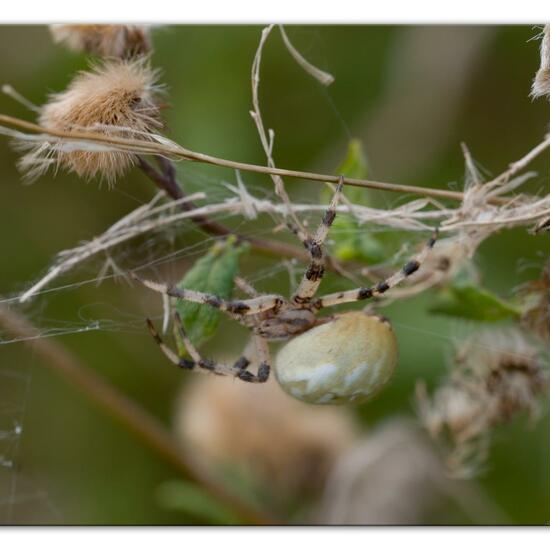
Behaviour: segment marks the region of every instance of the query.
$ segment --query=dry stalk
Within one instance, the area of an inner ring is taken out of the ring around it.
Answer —
[[[250,114],[256,126],[260,139],[263,148],[267,158],[267,163],[270,168],[275,168],[275,163],[273,158],[274,134],[273,130],[269,129],[269,138],[266,132],[260,110],[259,97],[260,72],[263,49],[265,43],[274,25],[269,25],[263,29],[259,43],[253,62],[251,72],[252,96],[252,101],[253,109]],[[289,214],[296,225],[305,233],[305,229],[294,213],[291,201],[286,191],[284,183],[281,176],[272,173],[271,177],[274,184],[276,193],[286,206]]]
[[[273,156],[275,133],[271,128],[266,132],[260,108],[259,96],[260,74],[261,64],[264,46],[271,32],[275,25],[271,24],[265,27],[262,31],[259,43],[253,62],[251,72],[252,96],[252,103],[253,109],[250,113],[258,132],[262,146],[266,155],[268,167],[276,168]],[[308,73],[324,85],[329,85],[335,80],[332,76],[314,66],[305,59],[291,43],[282,25],[278,25],[285,45],[297,63]],[[292,220],[304,234],[308,233],[294,213],[293,206],[287,193],[282,177],[276,174],[271,174],[276,193],[286,206]]]
[[[189,150],[160,135],[148,135],[153,141],[148,141],[138,138],[130,139],[77,129],[70,131],[61,131],[45,128],[33,123],[7,115],[0,114],[0,133],[19,140],[44,144],[53,150],[74,150],[111,152],[116,151],[130,152],[139,155],[151,155],[169,158],[176,160],[185,160],[225,167],[235,170],[302,179],[323,183],[339,183],[339,175],[331,175],[262,166],[219,158]],[[345,177],[342,182],[346,185],[421,196],[459,201],[463,200],[463,192],[432,188]],[[502,200],[492,199],[490,203],[501,204]],[[25,132],[12,129],[17,128]]]

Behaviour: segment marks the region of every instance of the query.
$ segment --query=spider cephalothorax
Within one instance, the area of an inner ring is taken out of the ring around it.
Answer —
[[[429,240],[420,254],[392,276],[376,285],[315,297],[324,273],[325,262],[323,245],[335,216],[343,185],[341,180],[321,223],[312,237],[297,227],[290,227],[307,249],[310,257],[310,263],[297,289],[289,300],[279,295],[259,293],[244,280],[237,278],[235,283],[249,298],[242,300],[224,300],[214,295],[145,280],[132,275],[150,289],[175,298],[208,305],[219,309],[252,331],[251,343],[240,358],[231,366],[202,358],[187,336],[180,318],[175,314],[176,326],[191,359],[180,357],[163,342],[151,321],[146,320],[152,335],[170,361],[182,368],[209,371],[217,374],[234,376],[246,382],[265,382],[269,376],[271,363],[267,341],[293,339],[280,350],[275,367],[276,377],[285,391],[302,400],[317,403],[336,403],[365,400],[380,388],[391,376],[397,360],[397,344],[389,322],[382,317],[355,311],[328,317],[316,317],[322,308],[369,299],[384,293],[417,270],[435,243],[436,232]],[[250,372],[248,368],[254,355],[259,359],[257,374]]]

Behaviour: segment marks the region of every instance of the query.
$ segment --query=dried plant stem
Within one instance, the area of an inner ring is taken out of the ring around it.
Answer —
[[[246,522],[253,524],[268,524],[272,521],[267,515],[251,507],[226,489],[221,482],[215,479],[180,449],[164,426],[136,403],[110,385],[69,352],[59,343],[41,338],[39,331],[20,314],[0,305],[0,326],[16,338],[24,338],[25,342],[54,372],[58,373],[85,393],[88,397],[131,432],[141,441],[173,467],[182,475],[197,483],[214,497],[232,509]]]
[[[73,130],[69,132],[45,128],[30,122],[6,115],[0,114],[0,124],[22,129],[30,132],[58,138],[60,142],[71,143],[89,143],[102,144],[113,149],[131,152],[135,154],[146,154],[177,159],[194,161],[243,171],[294,178],[298,178],[323,183],[339,183],[339,176],[292,170],[251,164],[228,160],[188,150],[165,138],[161,141],[149,141],[137,139],[129,139],[105,134]],[[465,197],[462,192],[449,190],[383,182],[345,177],[342,182],[347,185],[393,192],[460,201]],[[490,202],[501,205],[506,200],[500,197],[493,197]],[[26,135],[12,132],[13,137],[25,140]]]
[[[335,80],[333,75],[324,71],[313,65],[306,59],[304,57],[294,46],[287,35],[283,25],[278,25],[283,41],[287,49],[297,63],[305,72],[309,74],[324,86],[330,86]]]
[[[276,167],[273,157],[274,133],[271,129],[266,133],[260,109],[259,96],[260,71],[263,48],[268,37],[274,26],[272,23],[263,29],[258,47],[253,62],[251,72],[252,96],[252,102],[253,110],[249,112],[256,126],[260,140],[266,156],[268,166],[272,169]],[[281,177],[275,174],[271,174],[271,178],[274,184],[275,192],[286,206],[294,224],[306,235],[307,232],[296,215],[293,210],[291,201],[286,191],[284,183]]]
[[[496,183],[505,183],[513,176],[521,170],[525,168],[530,162],[544,151],[550,146],[550,134],[545,136],[544,140],[530,151],[523,157],[517,161],[511,163],[508,170],[504,172],[497,178],[493,181]]]

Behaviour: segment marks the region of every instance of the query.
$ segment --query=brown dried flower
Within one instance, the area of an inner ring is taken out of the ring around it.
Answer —
[[[276,497],[300,496],[302,491],[319,492],[330,469],[340,454],[349,448],[355,439],[355,425],[348,410],[341,408],[316,407],[302,403],[286,395],[273,380],[253,387],[243,384],[237,384],[225,377],[204,377],[195,381],[184,391],[176,412],[176,430],[186,452],[193,454],[216,469],[226,466],[243,469],[270,491]]]
[[[83,51],[104,57],[113,57],[126,58],[149,53],[151,49],[151,45],[148,27],[133,25],[71,25],[58,24],[49,26],[53,38],[56,43],[65,43],[72,51]]]
[[[122,137],[147,139],[153,131],[161,127],[157,98],[160,90],[155,83],[157,74],[149,65],[147,61],[142,58],[134,61],[113,60],[94,67],[89,71],[79,73],[64,92],[52,95],[48,103],[41,108],[39,123],[46,128],[61,131],[87,130]],[[125,172],[137,160],[134,154],[122,151],[104,150],[99,147],[72,149],[70,143],[53,142],[49,141],[38,145],[31,142],[31,150],[21,159],[19,166],[32,179],[44,172],[50,165],[61,166],[75,172],[81,177],[90,178],[98,174],[110,183]],[[30,148],[28,143],[19,143],[22,148]]]
[[[424,384],[417,385],[417,396],[420,420],[433,438],[446,440],[452,449],[447,461],[447,466],[452,474],[459,477],[468,477],[474,475],[487,457],[491,438],[491,429],[496,426],[508,422],[519,412],[528,412],[533,419],[538,411],[537,397],[547,389],[549,379],[547,370],[543,367],[540,351],[517,330],[495,331],[480,332],[457,349],[454,369],[448,381],[435,391],[430,402]]]

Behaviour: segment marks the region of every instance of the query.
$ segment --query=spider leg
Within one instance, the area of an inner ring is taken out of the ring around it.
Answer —
[[[179,315],[175,314],[176,325],[178,328],[180,336],[192,359],[181,357],[166,345],[157,331],[154,325],[150,319],[146,320],[150,332],[153,338],[164,354],[172,363],[181,368],[189,370],[198,370],[205,373],[209,372],[220,375],[227,375],[236,377],[246,382],[259,383],[267,381],[270,372],[269,359],[263,360],[258,369],[257,376],[246,370],[250,362],[245,355],[238,359],[232,367],[212,361],[202,359],[200,355],[188,338],[184,330]]]
[[[186,358],[182,358],[166,345],[156,329],[152,321],[148,317],[146,321],[149,331],[155,341],[159,346],[161,350],[164,354],[172,363],[181,368],[192,370],[195,366],[195,362]]]
[[[244,381],[254,383],[262,383],[268,380],[270,369],[269,361],[262,360],[260,364],[256,376],[246,369],[250,364],[250,360],[244,355],[239,358],[232,366],[201,358],[198,351],[187,336],[181,318],[176,311],[174,316],[178,332],[186,349],[196,365],[205,370],[220,375],[232,376]],[[264,347],[267,348],[267,343]]]
[[[267,340],[263,337],[254,333],[253,337],[253,341],[255,345],[257,355],[259,360],[258,375],[259,376],[261,372],[264,373],[265,379],[266,381],[268,377],[271,369],[271,362],[269,349]]]
[[[428,255],[436,242],[438,235],[438,229],[435,229],[433,234],[428,241],[420,253],[414,258],[410,260],[398,271],[385,280],[381,281],[372,287],[362,287],[347,291],[333,293],[321,297],[312,304],[317,309],[368,299],[384,293],[391,288],[402,282],[403,280],[417,271]]]
[[[309,253],[310,257],[310,262],[306,271],[296,291],[292,297],[292,302],[298,304],[307,303],[315,295],[324,274],[325,266],[325,258],[323,246],[325,240],[336,215],[336,208],[342,192],[343,184],[343,175],[340,179],[330,204],[324,215],[322,221],[313,237],[304,239],[304,235],[296,230],[295,233],[302,241]]]
[[[140,278],[135,273],[131,273],[132,278],[138,281],[148,288],[162,294],[196,303],[208,305],[230,314],[243,315],[254,315],[266,311],[279,309],[284,301],[280,296],[274,295],[262,295],[246,300],[225,300],[214,295],[189,289],[184,289]]]
[[[260,321],[262,314],[248,315],[240,315],[228,313],[232,318],[244,326],[250,329],[256,327]],[[235,285],[244,293],[253,298],[261,296],[261,294],[245,279],[237,275],[234,279]]]

